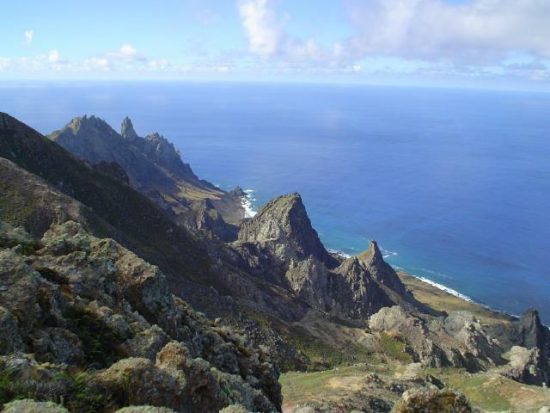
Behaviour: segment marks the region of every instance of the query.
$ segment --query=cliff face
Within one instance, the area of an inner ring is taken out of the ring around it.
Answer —
[[[255,217],[243,223],[239,232],[238,239],[233,245],[252,269],[260,276],[294,291],[301,298],[314,307],[338,317],[360,319],[367,317],[385,306],[401,303],[417,304],[406,290],[393,269],[384,261],[376,243],[372,242],[368,251],[356,257],[344,260],[327,252],[319,239],[317,232],[313,229],[301,198],[298,194],[291,194],[274,199],[261,208]]]
[[[291,260],[301,260],[311,257],[330,267],[336,266],[337,261],[329,255],[320,241],[317,233],[312,226],[301,198],[299,194],[295,193],[279,197],[271,201],[261,208],[254,218],[242,223],[237,240],[242,243],[255,243],[282,262],[287,262]]]

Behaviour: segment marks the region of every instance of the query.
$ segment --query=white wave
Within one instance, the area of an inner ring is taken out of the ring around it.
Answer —
[[[328,252],[335,254],[341,257],[346,259],[351,257],[352,256],[342,251],[334,249],[327,249]]]
[[[436,271],[425,268],[420,268],[420,270],[434,275],[441,278],[447,279],[451,279],[454,278],[446,274]]]
[[[474,302],[471,298],[455,290],[438,283],[433,281],[429,279],[418,275],[412,274],[412,276],[443,291],[456,297],[464,300],[470,302]]]
[[[398,254],[398,253],[393,251],[387,250],[383,248],[381,248],[381,252],[382,252],[384,258],[395,256],[399,255]]]
[[[241,198],[241,204],[245,212],[245,218],[250,218],[254,217],[257,213],[257,212],[254,208],[253,203],[256,199],[253,195],[255,190],[251,189],[247,189],[243,191],[247,194]]]

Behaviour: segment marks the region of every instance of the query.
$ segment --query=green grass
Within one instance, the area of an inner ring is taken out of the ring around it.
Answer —
[[[330,395],[335,392],[329,388],[328,383],[331,379],[337,378],[359,376],[365,375],[368,371],[364,365],[349,366],[340,367],[333,369],[315,372],[291,372],[282,374],[279,380],[282,386],[284,400],[290,400],[295,401],[306,400],[310,397],[322,394],[326,396]]]
[[[488,381],[486,376],[480,375],[468,376],[466,372],[459,375],[455,374],[447,378],[449,385],[465,394],[471,402],[472,404],[485,410],[494,411],[506,411],[511,409],[512,407],[509,401],[502,396],[501,392],[501,388],[498,386],[485,385]]]
[[[370,351],[363,347],[354,343],[349,342],[343,349],[326,343],[312,336],[304,330],[300,329],[294,329],[292,335],[287,336],[288,342],[297,350],[306,356],[311,362],[311,366],[310,370],[316,370],[325,369],[338,366],[342,366],[369,361],[372,355]]]
[[[398,339],[387,334],[384,332],[380,334],[380,342],[383,351],[386,356],[392,359],[398,360],[403,363],[410,363],[412,360],[411,356],[406,352],[406,348],[405,344]]]

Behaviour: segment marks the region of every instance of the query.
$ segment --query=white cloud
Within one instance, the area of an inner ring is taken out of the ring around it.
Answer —
[[[59,57],[60,59],[59,53],[58,51],[54,49],[55,50],[51,50],[48,55],[48,61],[51,63],[55,63],[59,62]]]
[[[501,59],[512,53],[519,51],[550,58],[550,0],[472,0],[460,3],[448,3],[441,0],[344,0],[355,28],[355,33],[343,46],[350,57],[357,58],[372,54],[396,56],[408,58],[437,59],[447,59],[458,62],[484,63]]]
[[[122,56],[127,57],[133,57],[137,55],[137,51],[136,48],[129,44],[123,44],[120,49],[119,52]]]
[[[101,57],[93,57],[84,60],[82,67],[84,71],[92,72],[96,71],[103,72],[107,72],[111,70],[110,62],[107,58]]]
[[[26,30],[23,34],[24,40],[27,45],[30,45],[32,42],[34,34],[33,30]]]
[[[277,53],[282,36],[282,31],[279,23],[270,7],[268,0],[246,0],[239,3],[239,11],[248,40],[250,50],[254,53],[263,56],[269,56]]]
[[[11,60],[12,59],[8,58],[0,57],[0,71],[3,70],[7,69],[10,66]]]
[[[287,13],[283,18],[278,16],[274,7],[273,1],[267,0],[242,0],[238,3],[241,19],[241,23],[248,39],[249,51],[263,58],[277,58],[278,62],[284,65],[288,63],[299,64],[309,61],[319,61],[330,59],[331,55],[324,50],[312,39],[302,39],[289,36],[284,29],[284,20],[291,18]]]
[[[277,0],[237,0],[242,26],[247,37],[249,53],[262,59],[248,59],[248,66],[269,73],[311,72],[322,73],[353,73],[360,75],[380,74],[429,78],[521,78],[533,80],[550,80],[550,0],[467,0],[451,2],[447,0],[340,0],[349,17],[352,32],[345,38],[335,38],[331,46],[323,46],[314,40],[292,36],[286,31],[282,12],[276,9]],[[514,68],[504,65],[508,58],[519,55],[540,59],[545,62],[545,66],[536,68]]]

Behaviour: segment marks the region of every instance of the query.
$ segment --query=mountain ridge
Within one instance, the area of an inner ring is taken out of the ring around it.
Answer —
[[[219,227],[223,229],[213,234],[225,238],[235,231],[234,227],[244,218],[241,197],[222,190],[196,176],[189,165],[183,162],[179,153],[173,144],[156,132],[143,137],[138,136],[133,127],[131,120],[126,116],[121,125],[121,133],[116,132],[107,122],[97,117],[84,115],[73,119],[63,128],[48,135],[49,139],[59,144],[76,156],[92,164],[103,162],[117,163],[128,175],[130,185],[176,216],[180,222],[193,230],[200,228],[206,214],[218,214]],[[203,213],[205,202],[211,206]]]

